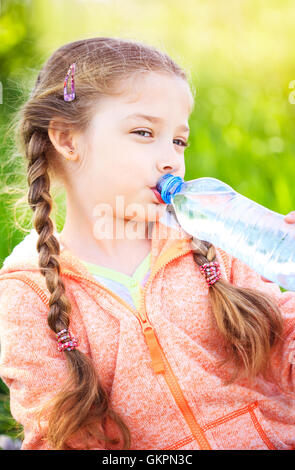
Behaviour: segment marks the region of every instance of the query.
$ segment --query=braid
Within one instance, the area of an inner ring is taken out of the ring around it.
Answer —
[[[130,448],[130,431],[119,415],[110,407],[108,396],[97,375],[92,362],[87,356],[77,349],[64,351],[69,369],[70,375],[67,382],[62,390],[42,408],[38,415],[39,423],[42,415],[46,413],[53,403],[54,409],[50,416],[47,439],[56,450],[70,450],[69,445],[65,444],[65,437],[71,436],[83,427],[86,435],[114,444],[118,444],[119,440],[108,437],[105,431],[107,417],[111,418],[122,430],[124,439],[124,448]],[[39,257],[39,267],[46,280],[47,287],[51,295],[49,300],[48,325],[56,333],[64,329],[68,329],[70,322],[71,304],[65,293],[65,286],[60,276],[60,266],[59,262],[60,246],[58,241],[53,234],[53,223],[49,216],[52,208],[52,200],[50,194],[50,181],[46,153],[49,143],[47,134],[36,130],[25,133],[26,141],[26,154],[28,162],[28,173],[27,178],[29,187],[28,196],[28,202],[34,213],[33,224],[39,235],[37,246]],[[101,423],[102,432],[96,429]]]
[[[195,262],[199,265],[197,266],[201,266],[204,264],[215,260],[216,256],[216,250],[214,246],[210,243],[204,240],[201,240],[194,238],[191,244],[193,248],[193,255]]]
[[[45,155],[47,143],[42,135],[35,131],[32,135],[28,147],[28,176],[27,178],[29,187],[28,196],[28,202],[34,213],[33,220],[33,224],[39,236],[37,243],[37,250],[39,254],[39,265],[41,273],[45,276],[47,288],[51,294],[50,301],[50,308],[48,318],[48,323],[51,329],[56,333],[69,326],[69,317],[71,310],[71,305],[65,294],[65,287],[63,282],[59,275],[60,269],[58,258],[60,251],[59,243],[53,233],[53,223],[49,216],[52,209],[52,200],[49,192],[50,186],[49,176],[47,172],[48,163]]]
[[[271,349],[278,341],[283,327],[283,322],[280,310],[270,297],[258,290],[233,286],[232,284],[221,278],[209,287],[209,298],[218,329],[225,339],[228,352],[226,359],[219,364],[222,365],[231,359],[234,364],[233,374],[226,384],[231,383],[242,372],[252,379],[259,373],[265,374],[268,368]],[[191,242],[194,260],[199,267],[216,259],[216,251],[215,246],[206,241],[194,238]]]

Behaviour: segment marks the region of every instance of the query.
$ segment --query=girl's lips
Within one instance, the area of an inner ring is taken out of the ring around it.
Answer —
[[[151,189],[157,198],[160,203],[165,204],[165,203],[162,199],[160,194],[156,188],[151,188]]]

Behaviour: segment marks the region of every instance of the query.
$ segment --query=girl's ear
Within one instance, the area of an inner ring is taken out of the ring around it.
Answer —
[[[73,131],[69,128],[69,124],[59,118],[53,118],[50,122],[48,130],[48,135],[51,142],[57,152],[62,155],[67,159],[75,160],[78,158],[78,154],[75,151],[75,139]]]

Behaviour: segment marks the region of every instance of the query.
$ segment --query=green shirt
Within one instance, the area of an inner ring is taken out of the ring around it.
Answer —
[[[82,261],[96,280],[114,292],[134,308],[138,309],[141,295],[141,288],[145,285],[150,273],[151,251],[138,266],[132,276],[127,275],[124,273],[98,265]]]

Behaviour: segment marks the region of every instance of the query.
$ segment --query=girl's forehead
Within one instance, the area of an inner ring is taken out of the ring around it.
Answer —
[[[148,100],[151,94],[160,94],[172,92],[172,93],[179,92],[179,94],[191,94],[189,86],[186,80],[176,75],[157,72],[147,72],[143,73],[138,73],[128,78],[123,86],[122,95],[126,101],[130,102],[141,99]]]
[[[98,120],[100,112],[113,118],[126,116],[130,114],[147,114],[156,116],[165,113],[168,108],[171,110],[170,105],[173,101],[173,108],[185,116],[190,114],[193,106],[193,97],[189,85],[183,78],[170,74],[163,74],[151,72],[145,73],[137,73],[126,79],[120,80],[114,94],[107,95],[98,103],[94,113]],[[170,104],[167,109],[167,102]]]

